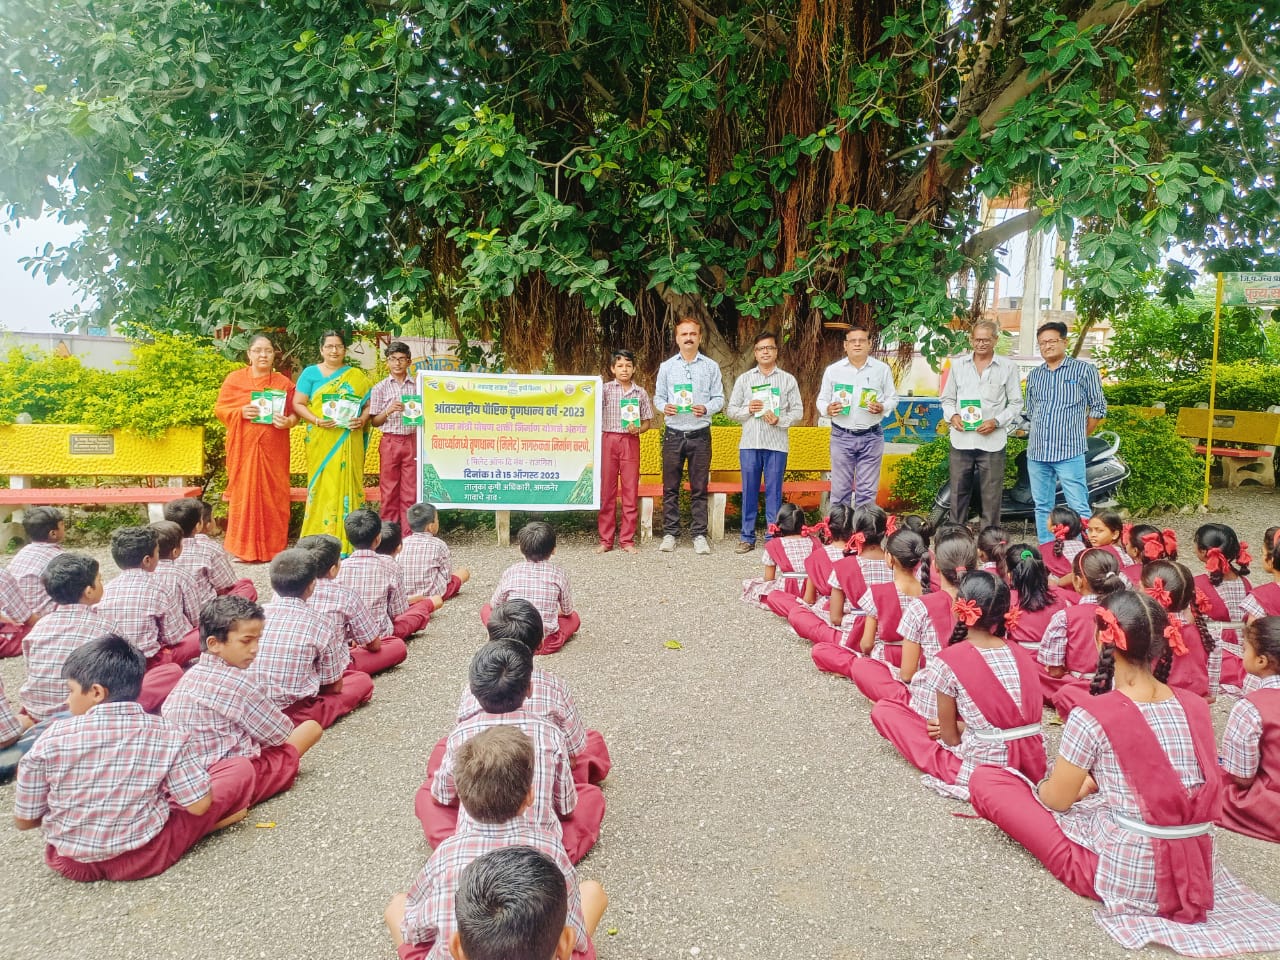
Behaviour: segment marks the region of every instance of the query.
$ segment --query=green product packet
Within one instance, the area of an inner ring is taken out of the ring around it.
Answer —
[[[859,408],[867,409],[871,404],[879,402],[879,395],[873,388],[865,387],[860,390],[858,401]]]
[[[286,391],[276,390],[265,390],[263,391],[253,391],[251,395],[252,402],[258,407],[258,413],[253,422],[261,424],[272,424],[274,416],[285,416]]]
[[[411,394],[402,396],[404,407],[402,414],[402,423],[407,426],[423,426],[424,419],[423,399],[421,395]]]
[[[639,427],[641,423],[640,402],[640,397],[621,397],[619,401],[620,407],[620,419],[621,425],[624,429],[633,426]]]
[[[693,412],[694,400],[693,383],[679,383],[673,385],[672,390],[674,404],[677,409],[677,414],[689,414]]]
[[[853,401],[854,389],[853,385],[837,383],[833,385],[833,398],[842,405],[841,415],[847,415],[851,412]]]
[[[981,399],[960,399],[958,406],[958,411],[965,431],[975,431],[983,421],[982,404]]]
[[[762,400],[762,409],[754,414],[754,418],[762,418],[766,411],[776,414],[780,407],[780,388],[769,384],[759,384],[751,388],[752,392],[751,400]]]

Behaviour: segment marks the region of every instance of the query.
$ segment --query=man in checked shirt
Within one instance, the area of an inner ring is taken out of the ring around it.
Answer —
[[[416,428],[403,424],[404,396],[417,393],[416,378],[409,373],[411,357],[409,346],[402,341],[394,341],[385,349],[389,375],[373,387],[369,407],[372,425],[382,430],[379,448],[380,467],[381,515],[383,520],[398,522],[403,530],[408,529],[407,511],[417,500],[417,471]]]

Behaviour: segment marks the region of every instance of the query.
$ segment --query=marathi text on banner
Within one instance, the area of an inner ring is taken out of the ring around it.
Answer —
[[[1280,273],[1274,272],[1265,273],[1223,273],[1223,291],[1222,304],[1229,306],[1280,306]]]
[[[456,509],[508,510],[586,510],[599,508],[599,479],[595,467],[600,439],[600,377],[496,375],[423,371],[418,374],[422,400],[422,494],[426,501]]]

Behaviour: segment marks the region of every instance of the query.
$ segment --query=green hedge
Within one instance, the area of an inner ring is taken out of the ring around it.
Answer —
[[[1221,365],[1217,370],[1216,405],[1224,409],[1264,411],[1271,405],[1280,404],[1280,366],[1253,361]],[[1162,401],[1169,410],[1176,413],[1179,408],[1208,402],[1210,381],[1208,371],[1173,382],[1154,379],[1135,379],[1103,386],[1109,404],[1149,406]]]

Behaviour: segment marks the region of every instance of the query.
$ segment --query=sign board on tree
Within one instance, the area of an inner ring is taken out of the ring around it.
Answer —
[[[1280,273],[1274,272],[1265,273],[1222,273],[1223,284],[1222,306],[1280,306]]]

